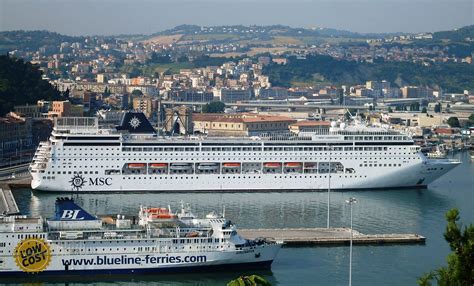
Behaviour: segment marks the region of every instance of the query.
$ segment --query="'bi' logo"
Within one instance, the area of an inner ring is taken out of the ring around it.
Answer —
[[[80,220],[82,220],[85,218],[83,217],[78,217],[80,210],[63,210],[62,214],[61,219]]]

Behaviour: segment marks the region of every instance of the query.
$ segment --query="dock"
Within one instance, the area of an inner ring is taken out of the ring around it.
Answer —
[[[27,187],[30,186],[31,180],[31,176],[18,176],[18,177],[0,181],[0,215],[15,215],[20,213],[18,206],[11,190],[11,188]]]
[[[20,212],[12,193],[10,189],[9,188],[5,189],[4,188],[0,188],[0,215],[12,215],[19,214]]]
[[[286,247],[309,246],[315,246],[348,245],[350,242],[350,228],[282,228],[278,229],[240,229],[238,232],[241,236],[250,239],[261,238],[265,238],[270,241],[277,242],[283,242]],[[362,245],[406,244],[425,244],[426,237],[416,234],[363,234],[353,229],[353,244]]]

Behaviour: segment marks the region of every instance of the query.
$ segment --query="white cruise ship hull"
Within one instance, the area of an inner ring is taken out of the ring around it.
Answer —
[[[125,115],[122,126],[128,128],[129,133],[124,134],[115,130],[100,129],[96,122],[84,126],[56,124],[49,142],[41,142],[30,166],[33,189],[55,192],[102,192],[161,191],[165,192],[182,191],[226,191],[325,190],[329,188],[337,190],[424,187],[461,163],[445,159],[427,159],[410,137],[393,131],[370,128],[359,128],[331,130],[322,133],[268,137],[235,138],[199,137],[161,137],[154,134],[136,134],[128,122],[139,119],[148,123],[143,115],[133,113]],[[94,120],[88,117],[82,121]]]
[[[355,174],[337,173],[332,173],[330,180],[327,174],[308,174],[296,173],[274,174],[224,174],[154,175],[112,176],[107,177],[94,175],[82,175],[84,184],[79,188],[71,188],[71,175],[56,175],[54,180],[42,180],[38,174],[33,174],[33,179],[31,185],[33,189],[52,192],[133,192],[147,191],[152,192],[169,192],[178,191],[183,192],[192,191],[276,191],[327,190],[329,187],[334,190],[378,189],[397,188],[408,188],[412,187],[423,188],[455,167],[460,163],[447,160],[420,160],[401,167],[359,167]],[[108,182],[98,186],[99,181]],[[351,165],[345,162],[346,166]]]

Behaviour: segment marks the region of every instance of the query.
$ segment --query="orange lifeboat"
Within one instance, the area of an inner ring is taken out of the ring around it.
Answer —
[[[303,165],[299,162],[287,162],[286,164],[285,162],[285,167],[292,168],[299,168]]]
[[[266,162],[268,163],[264,163],[264,167],[269,168],[277,168],[281,167],[281,163],[277,162]]]
[[[199,235],[199,233],[197,232],[189,232],[191,233],[187,233],[186,236],[187,237],[198,237]]]
[[[223,163],[223,167],[230,168],[236,168],[240,167],[240,163],[228,162],[230,163]]]
[[[144,168],[146,164],[142,163],[129,163],[128,166],[128,168],[135,169],[139,169]]]
[[[173,213],[172,215],[167,208],[148,208],[147,211],[149,215],[152,219],[170,219],[176,217]]]
[[[151,168],[156,169],[167,168],[168,164],[166,163],[152,163],[148,166]]]

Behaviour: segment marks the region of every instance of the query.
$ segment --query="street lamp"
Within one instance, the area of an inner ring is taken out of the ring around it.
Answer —
[[[327,227],[329,230],[330,224],[330,200],[331,182],[331,154],[332,148],[333,147],[329,146],[329,166],[328,171],[328,185],[327,204]]]
[[[350,250],[349,273],[349,286],[351,286],[351,284],[352,278],[351,280],[352,274],[352,249],[353,231],[353,227],[352,223],[353,221],[352,208],[353,204],[357,203],[357,200],[353,197],[352,197],[347,200],[346,199],[346,203],[350,205]]]

